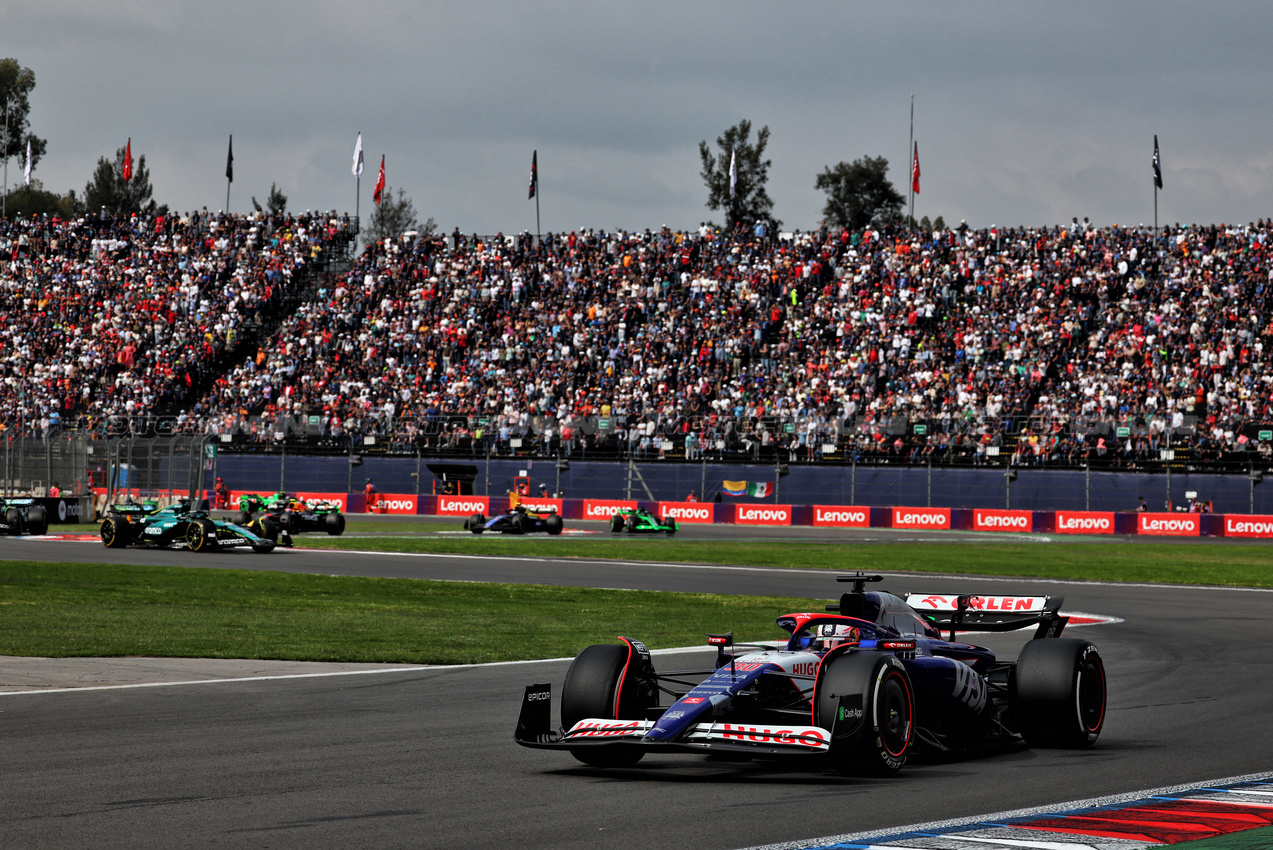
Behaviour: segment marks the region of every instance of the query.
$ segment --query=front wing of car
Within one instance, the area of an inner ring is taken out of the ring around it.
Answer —
[[[653,720],[586,718],[564,731],[554,730],[551,723],[551,684],[527,685],[514,739],[518,744],[532,748],[573,750],[582,747],[623,745],[667,752],[703,753],[708,751],[741,753],[753,756],[814,756],[828,753],[833,740],[838,737],[852,737],[861,725],[860,695],[841,697],[843,709],[835,715],[847,719],[841,728],[830,730],[815,726],[746,724],[717,721],[701,722],[691,726],[674,740],[657,740],[646,737],[658,722]]]

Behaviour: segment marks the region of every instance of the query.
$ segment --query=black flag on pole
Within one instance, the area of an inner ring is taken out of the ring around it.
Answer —
[[[528,199],[534,199],[537,191],[537,185],[538,181],[537,174],[537,149],[532,154],[532,165],[530,177]]]
[[[1163,187],[1161,164],[1158,141],[1156,134],[1154,135],[1154,150],[1152,163],[1154,180],[1155,186],[1160,189]]]
[[[226,173],[227,181],[232,182],[233,180],[233,161],[234,159],[232,149],[232,133],[230,136],[227,158]]]

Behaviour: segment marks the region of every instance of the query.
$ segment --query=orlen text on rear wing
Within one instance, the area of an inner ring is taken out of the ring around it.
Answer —
[[[1059,615],[1059,609],[1064,597],[1031,596],[947,595],[942,594],[908,593],[904,597],[909,606],[939,628],[948,630],[952,641],[956,632],[995,632],[1012,631],[1038,624],[1034,638],[1059,637],[1069,618]]]

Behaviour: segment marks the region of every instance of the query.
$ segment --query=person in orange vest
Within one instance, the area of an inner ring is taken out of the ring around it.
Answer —
[[[376,512],[376,498],[378,491],[372,480],[368,478],[364,489],[366,506],[367,512]]]
[[[214,490],[215,494],[216,504],[219,509],[227,509],[229,506],[229,491],[221,477],[217,476]]]
[[[699,498],[696,491],[691,490],[685,500],[687,502],[698,502]]]

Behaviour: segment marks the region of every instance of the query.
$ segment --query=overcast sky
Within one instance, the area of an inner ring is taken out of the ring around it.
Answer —
[[[817,227],[826,195],[813,188],[816,174],[837,162],[884,155],[894,184],[905,194],[911,97],[922,172],[915,213],[973,225],[1049,225],[1088,215],[1097,225],[1152,223],[1155,210],[1150,164],[1154,133],[1160,137],[1165,185],[1158,196],[1159,222],[1247,222],[1273,214],[1273,60],[1273,3],[1023,2],[481,2],[174,2],[170,0],[0,0],[0,54],[36,72],[30,126],[49,146],[34,175],[50,190],[83,192],[98,160],[131,139],[134,156],[145,155],[157,201],[179,211],[226,206],[225,151],[233,133],[235,161],[229,208],[244,212],[276,182],[293,209],[355,209],[355,180],[350,171],[356,133],[363,132],[367,168],[361,180],[361,212],[367,216],[381,155],[389,180],[442,228],[484,233],[536,230],[535,203],[526,199],[531,153],[539,150],[541,229],[690,227],[724,215],[706,209],[698,149],[744,118],[771,129],[769,191],[785,229]],[[22,162],[11,160],[8,185],[21,181]]]

